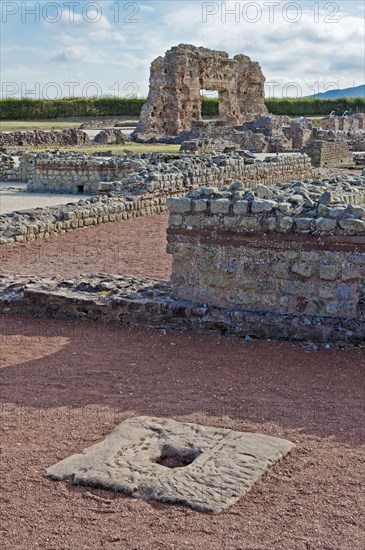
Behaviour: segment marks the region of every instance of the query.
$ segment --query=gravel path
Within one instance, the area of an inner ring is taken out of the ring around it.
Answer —
[[[363,523],[364,497],[362,489],[365,454],[363,419],[365,353],[360,351],[321,350],[314,352],[292,344],[260,341],[245,342],[227,337],[161,332],[79,323],[0,317],[0,421],[1,447],[0,544],[3,549],[96,550],[169,550],[173,549],[240,550],[362,550],[365,536]],[[111,492],[50,481],[42,475],[46,467],[103,439],[120,421],[135,415],[151,415],[245,431],[252,431],[287,438],[296,444],[296,449],[233,507],[220,515],[207,515],[180,507],[138,500]]]
[[[168,279],[171,271],[171,256],[166,253],[166,239],[167,215],[163,214],[144,218],[110,223],[72,232],[45,240],[34,241],[12,247],[0,247],[0,274],[19,276],[25,275],[44,276],[67,276],[105,272],[106,273]]]

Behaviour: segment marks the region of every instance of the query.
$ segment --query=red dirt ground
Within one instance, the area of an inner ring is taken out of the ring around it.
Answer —
[[[365,453],[364,430],[364,384],[365,352],[360,350],[347,351],[336,349],[310,351],[299,345],[254,340],[250,342],[222,336],[182,333],[2,316],[0,322],[0,546],[6,550],[168,550],[172,549],[239,550],[364,550],[365,532],[363,523],[365,507],[363,490]],[[120,422],[133,415],[154,415],[245,431],[255,431],[289,439],[296,444],[295,450],[234,506],[221,515],[207,515],[180,507],[139,500],[105,491],[50,481],[42,475],[46,467],[100,440]],[[129,222],[114,223],[1,251],[1,273],[17,275],[69,275],[84,273],[106,272],[169,278],[170,258],[165,252],[166,215]]]
[[[81,230],[74,231],[44,240],[39,240],[11,247],[0,247],[0,274],[18,276],[29,275],[49,277],[58,276],[69,276],[81,274],[102,273],[118,274],[165,279],[169,278],[171,270],[171,256],[166,253],[166,241],[167,213],[144,218],[140,218],[121,222],[113,222]]]

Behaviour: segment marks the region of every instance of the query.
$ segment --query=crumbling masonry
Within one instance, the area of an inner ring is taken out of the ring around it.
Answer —
[[[201,121],[201,90],[209,90],[218,91],[219,103],[219,118],[224,119],[232,117],[237,125],[255,119],[268,112],[264,102],[264,77],[259,64],[245,55],[237,55],[230,59],[228,53],[182,44],[167,51],[164,57],[159,57],[151,64],[150,87],[147,103],[143,106],[139,123],[132,137],[137,138],[159,136],[176,136],[180,131],[190,130],[192,121]]]

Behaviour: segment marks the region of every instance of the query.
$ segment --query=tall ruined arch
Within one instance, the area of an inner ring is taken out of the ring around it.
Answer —
[[[168,50],[164,57],[159,57],[151,63],[150,84],[148,98],[142,109],[140,120],[134,133],[134,137],[177,136],[181,131],[190,130],[192,122],[201,119],[200,89],[219,91],[219,118],[235,117],[238,125],[257,118],[268,113],[264,100],[264,77],[259,64],[243,54],[237,55],[232,58],[225,52],[182,44]]]

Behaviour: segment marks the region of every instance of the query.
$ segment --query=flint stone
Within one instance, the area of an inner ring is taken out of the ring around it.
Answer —
[[[321,231],[334,231],[336,228],[337,224],[336,219],[324,218],[318,218],[316,221],[316,228]]]
[[[340,219],[339,224],[341,228],[355,233],[360,232],[365,232],[365,222],[358,219],[355,219],[347,218],[342,220],[341,221]]]
[[[253,213],[270,212],[274,207],[277,203],[275,201],[262,199],[260,200],[254,200],[251,205],[251,210]]]
[[[132,497],[185,505],[202,512],[221,512],[239,500],[266,472],[291,451],[294,446],[290,441],[260,434],[239,432],[231,430],[144,416],[131,418],[121,423],[102,441],[86,449],[80,454],[75,454],[46,469],[45,475],[53,480],[70,481],[74,484],[86,485],[123,492]],[[185,462],[180,467],[173,464],[176,457]],[[166,460],[165,465],[158,462]]]
[[[170,212],[173,213],[181,213],[190,212],[191,208],[191,201],[190,199],[185,197],[180,198],[176,198],[175,197],[171,198],[167,198],[167,206]]]
[[[223,214],[227,214],[229,213],[230,203],[229,199],[218,199],[211,202],[211,213],[215,214],[219,214],[219,213]]]

